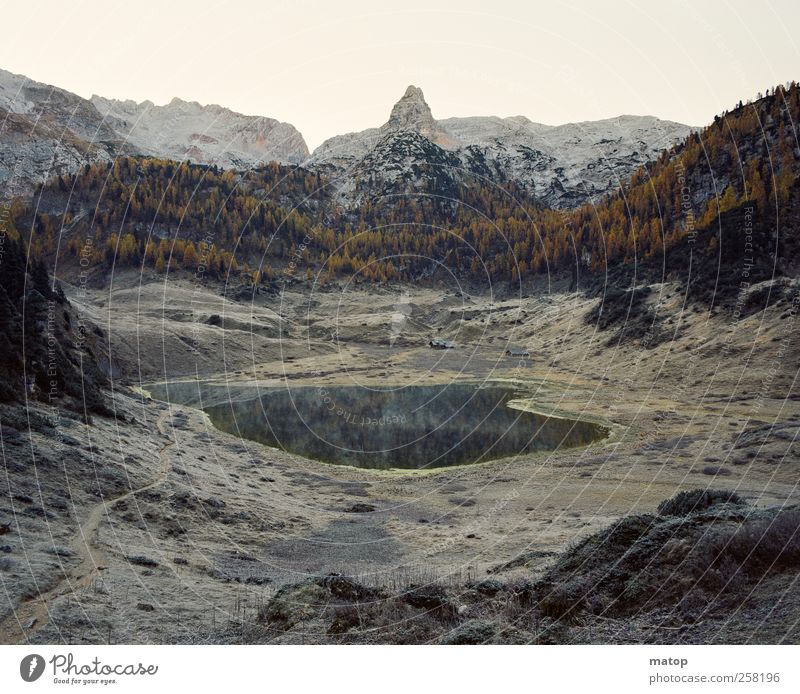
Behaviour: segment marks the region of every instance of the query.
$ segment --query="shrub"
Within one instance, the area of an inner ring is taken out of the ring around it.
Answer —
[[[312,579],[308,579],[299,583],[286,585],[279,589],[267,604],[261,607],[258,612],[259,621],[270,623],[286,631],[299,622],[317,617],[323,611],[330,598],[329,592]]]
[[[433,584],[421,586],[416,586],[412,584],[406,590],[402,597],[410,605],[417,608],[423,609],[438,617],[446,619],[453,618],[457,613],[457,608],[451,601],[445,588],[441,586]]]
[[[127,559],[130,564],[152,568],[160,566],[157,561],[149,557],[142,555],[136,555],[134,556],[128,556]]]
[[[685,516],[692,513],[704,510],[714,505],[724,503],[743,505],[747,503],[733,491],[720,490],[694,489],[694,490],[681,492],[671,498],[660,503],[658,507],[658,513],[662,516]]]
[[[703,474],[711,476],[729,476],[732,472],[727,468],[719,466],[707,466],[702,469]]]
[[[794,508],[780,511],[774,517],[761,519],[741,526],[731,537],[727,547],[727,552],[746,567],[751,573],[800,566],[800,509]]]
[[[490,641],[501,627],[495,623],[490,621],[474,619],[467,622],[459,626],[443,637],[442,643],[446,645],[478,645]]]

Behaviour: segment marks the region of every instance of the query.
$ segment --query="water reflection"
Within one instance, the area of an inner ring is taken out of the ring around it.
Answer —
[[[593,423],[548,417],[507,407],[507,403],[520,394],[507,387],[451,384],[444,386],[417,386],[392,389],[370,389],[363,387],[307,387],[277,388],[262,392],[261,397],[228,401],[204,407],[214,425],[224,431],[310,458],[330,463],[370,468],[399,468],[414,469],[468,464],[529,452],[584,445],[608,435],[606,428]]]

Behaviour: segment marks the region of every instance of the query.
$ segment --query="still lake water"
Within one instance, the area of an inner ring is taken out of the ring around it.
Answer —
[[[546,416],[509,407],[508,402],[526,395],[508,386],[460,383],[437,386],[414,386],[387,388],[368,388],[363,386],[287,387],[261,389],[259,397],[220,397],[220,392],[209,392],[191,402],[191,387],[164,384],[149,388],[155,397],[197,406],[200,402],[213,423],[220,430],[315,460],[358,467],[418,469],[469,464],[533,452],[586,445],[608,436],[608,428],[590,422]]]

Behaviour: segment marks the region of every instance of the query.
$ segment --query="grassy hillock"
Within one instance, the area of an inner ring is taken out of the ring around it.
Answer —
[[[316,577],[282,587],[259,611],[257,622],[241,635],[245,640],[295,642],[307,634],[326,643],[436,643],[451,644],[607,642],[611,632],[617,642],[651,641],[681,643],[692,629],[700,642],[712,642],[711,631],[720,642],[737,642],[737,634],[716,633],[727,618],[737,615],[754,620],[753,610],[787,596],[780,589],[797,578],[800,570],[800,507],[755,509],[730,490],[699,490],[683,492],[659,505],[658,513],[630,515],[574,544],[552,560],[539,556],[540,572],[504,580],[500,577],[513,563],[488,577],[461,584],[433,581],[397,586],[373,586],[339,574]],[[800,605],[787,606],[787,632],[758,633],[757,642],[800,639],[796,619]]]

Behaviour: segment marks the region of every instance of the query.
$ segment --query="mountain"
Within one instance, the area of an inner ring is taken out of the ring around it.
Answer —
[[[688,126],[647,116],[625,115],[610,119],[553,126],[535,123],[521,116],[507,118],[482,117],[435,119],[419,88],[410,85],[383,126],[331,138],[317,148],[306,165],[326,173],[335,181],[337,190],[343,201],[352,206],[358,205],[365,197],[421,191],[450,196],[454,186],[477,177],[500,185],[512,180],[548,207],[567,208],[598,198],[615,189],[642,165],[687,136],[692,129]]]
[[[43,182],[50,177],[73,171],[86,162],[109,161],[126,149],[123,139],[104,121],[102,116],[90,102],[64,90],[32,81],[25,77],[0,70],[0,197],[17,195],[29,192],[36,183]]]
[[[383,126],[330,138],[310,155],[302,135],[291,125],[267,117],[241,115],[224,107],[174,99],[165,106],[108,99],[94,95],[89,101],[69,92],[0,70],[0,197],[25,194],[50,177],[73,172],[86,163],[106,162],[123,155],[143,155],[245,170],[272,161],[305,166],[330,178],[339,200],[347,207],[356,208],[365,198],[414,193],[454,197],[459,186],[480,180],[484,185],[513,183],[548,207],[571,208],[613,191],[642,165],[689,134],[690,127],[651,117],[625,116],[599,121],[552,126],[532,122],[524,117],[482,117],[435,119],[420,89],[410,85]]]
[[[91,102],[106,120],[138,153],[180,160],[189,159],[198,163],[216,164],[225,168],[245,169],[272,161],[296,164],[308,158],[308,150],[302,135],[291,125],[271,118],[243,115],[217,105],[206,106],[176,98],[164,106],[157,106],[149,101],[141,102],[110,100],[93,94]]]
[[[0,198],[29,193],[36,184],[55,176],[73,172],[85,164],[108,161],[122,155],[137,154],[237,168],[249,168],[273,161],[286,164],[300,162],[308,157],[308,150],[302,136],[293,126],[270,118],[242,115],[216,105],[207,106],[175,99],[166,106],[156,106],[150,102],[114,101],[95,96],[88,100],[59,88],[33,81],[24,76],[0,70]]]
[[[200,165],[137,157],[119,158],[112,167],[98,162],[62,179],[50,180],[27,206],[18,203],[8,220],[18,229],[31,229],[29,245],[33,257],[60,258],[58,268],[82,270],[88,260],[101,277],[122,266],[193,272],[198,263],[197,250],[214,239],[204,263],[208,276],[281,277],[299,281],[310,276],[323,282],[351,279],[355,282],[435,282],[448,275],[482,287],[571,274],[575,285],[593,281],[624,289],[611,297],[623,308],[634,299],[625,291],[643,277],[655,283],[667,276],[687,283],[686,298],[720,302],[736,301],[742,276],[755,285],[777,276],[796,277],[799,273],[800,183],[796,123],[800,121],[800,88],[794,83],[746,105],[741,104],[642,166],[623,183],[625,189],[567,211],[543,207],[512,182],[503,185],[460,179],[460,151],[434,144],[458,133],[420,115],[416,104],[396,110],[393,124],[412,114],[410,126],[387,132],[352,166],[339,188],[359,179],[373,191],[357,209],[343,209],[325,177],[301,167],[274,165],[244,172],[212,170]],[[449,197],[396,195],[374,200],[378,181],[395,190],[453,190]],[[623,310],[603,313],[601,329],[630,314]],[[404,162],[394,169],[386,165],[391,160]]]

